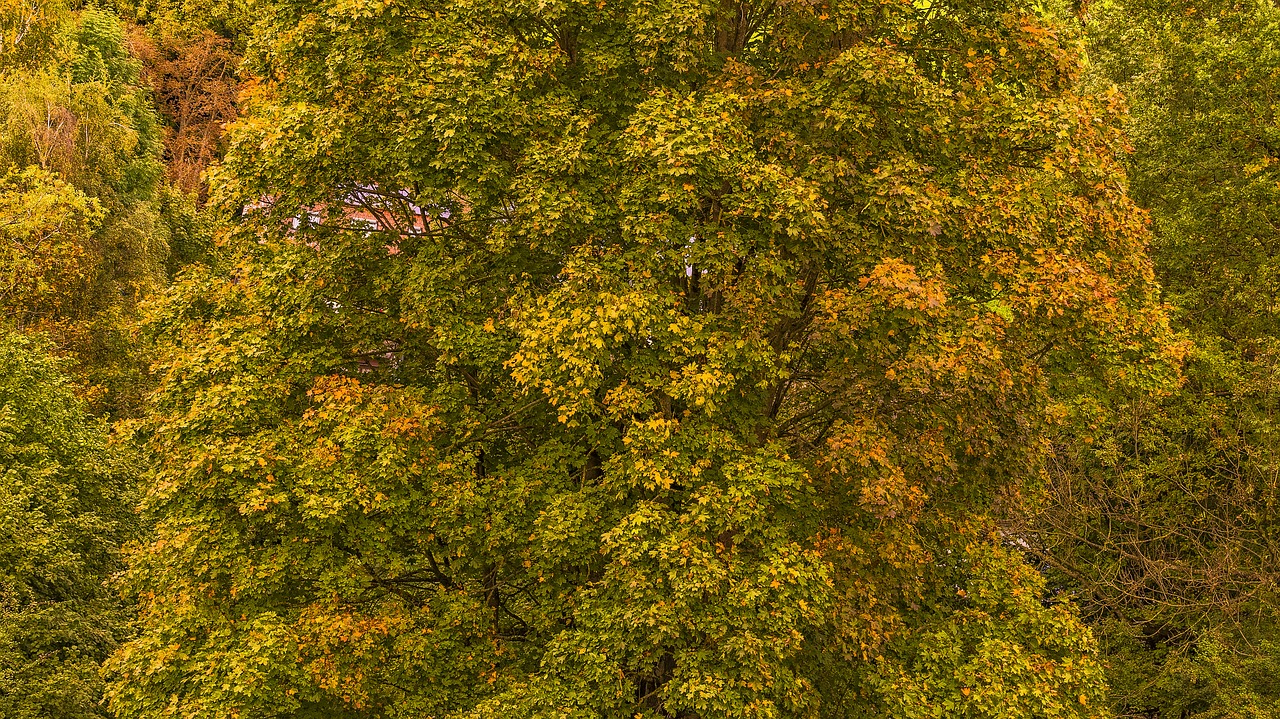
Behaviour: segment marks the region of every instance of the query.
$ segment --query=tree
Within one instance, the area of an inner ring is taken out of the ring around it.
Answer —
[[[56,38],[62,4],[43,2],[28,2],[24,0],[6,0],[0,7],[0,73],[13,68],[40,64],[47,55]]]
[[[134,527],[128,501],[129,477],[119,454],[108,449],[105,423],[90,416],[42,342],[8,331],[0,337],[0,714],[10,719],[78,719],[105,716],[99,665],[125,634],[126,616],[116,596],[103,585],[108,576],[119,568],[119,547]]]
[[[1088,25],[1098,76],[1093,82],[1119,83],[1133,104],[1128,128],[1135,150],[1128,160],[1133,197],[1152,213],[1154,266],[1175,310],[1175,326],[1192,343],[1182,387],[1162,395],[1137,392],[1117,395],[1082,412],[1086,429],[1067,434],[1059,450],[1051,500],[1036,520],[1041,555],[1056,572],[1054,583],[1075,593],[1086,617],[1104,639],[1116,712],[1122,716],[1199,717],[1280,717],[1280,699],[1272,678],[1278,661],[1275,588],[1280,577],[1276,474],[1280,466],[1276,414],[1277,306],[1275,300],[1278,249],[1275,91],[1280,59],[1280,15],[1272,4],[1261,2],[1154,3],[1128,0],[1097,4]]]
[[[0,163],[6,215],[3,219],[4,267],[0,269],[8,278],[29,278],[11,286],[2,299],[6,313],[28,331],[48,332],[60,351],[77,358],[71,370],[88,389],[98,409],[127,414],[139,404],[144,385],[139,359],[133,355],[128,326],[140,300],[165,282],[169,240],[174,234],[167,209],[179,206],[161,189],[160,127],[149,95],[141,84],[139,63],[127,53],[122,22],[108,12],[90,8],[74,15],[56,3],[24,3],[3,12],[32,13],[44,19],[51,39],[39,51],[27,52],[20,64],[0,63]],[[0,23],[22,24],[22,17],[7,15]]]
[[[66,306],[82,299],[94,262],[91,236],[102,213],[93,200],[50,174],[34,167],[21,172],[12,172],[0,179],[0,234],[4,241],[0,264],[5,274],[0,289],[0,303],[7,317],[21,327],[40,327],[46,318],[77,314],[78,309]]]
[[[231,49],[231,42],[206,30],[192,39],[168,31],[162,26],[159,38],[155,40],[139,32],[132,39],[132,44],[143,62],[148,80],[155,93],[161,112],[170,125],[165,140],[168,178],[179,188],[204,200],[208,190],[202,175],[210,163],[219,157],[222,147],[223,127],[233,121],[237,115],[236,98],[240,85],[235,72],[240,59]]]
[[[133,0],[113,0],[110,5],[120,16],[147,28],[153,40],[158,40],[163,44],[178,42],[165,49],[167,54],[174,51],[181,56],[189,49],[178,43],[190,43],[195,44],[196,58],[207,60],[229,50],[226,46],[209,48],[211,38],[229,42],[231,52],[238,54],[243,51],[250,36],[255,17],[251,2],[244,0],[217,0],[198,2],[194,0],[159,0],[140,2]],[[209,66],[197,61],[194,69]],[[212,56],[204,54],[209,50],[213,50]]]
[[[145,429],[155,461],[143,507],[156,535],[132,554],[127,583],[142,609],[141,634],[111,659],[110,704],[119,717],[618,717],[1084,717],[1104,714],[1104,687],[1089,631],[1044,586],[994,520],[1039,493],[1051,429],[1097,388],[1165,386],[1178,359],[1145,255],[1145,217],[1124,194],[1118,95],[1077,93],[1079,43],[1066,26],[1020,2],[906,3],[564,2],[306,3],[264,3],[249,65],[259,77],[214,182],[214,199],[244,214],[228,232],[221,265],[191,268],[149,319],[161,381]]]

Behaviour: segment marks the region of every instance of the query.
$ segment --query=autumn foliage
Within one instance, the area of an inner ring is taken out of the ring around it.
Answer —
[[[1268,2],[949,0],[115,0],[108,8],[0,0],[0,679],[0,715],[17,719],[785,719],[1270,719],[1280,717],[1276,425],[1276,87],[1280,17]]]
[[[238,116],[236,102],[240,86],[237,74],[240,58],[233,52],[230,41],[206,29],[191,40],[177,34],[163,34],[157,41],[140,29],[130,37],[131,48],[144,65],[143,76],[153,90],[158,107],[167,124],[164,142],[167,178],[183,191],[205,197],[208,188],[202,175],[211,162],[220,155],[224,127]]]
[[[316,4],[274,1],[247,63],[261,74],[214,178],[214,199],[242,217],[229,227],[222,264],[193,270],[169,290],[151,321],[159,385],[145,431],[155,464],[142,507],[156,534],[133,552],[127,584],[142,613],[139,636],[112,659],[110,705],[119,716],[816,717],[1093,717],[1106,713],[1103,668],[1088,630],[1066,605],[1046,602],[1046,587],[997,520],[1040,495],[1054,431],[1075,421],[1080,398],[1115,388],[1158,389],[1175,377],[1178,355],[1147,255],[1147,219],[1124,192],[1120,96],[1080,90],[1081,46],[1068,27],[1018,1],[919,5],[876,0],[846,3],[554,3]],[[403,221],[384,230],[353,225],[346,207],[361,201]]]

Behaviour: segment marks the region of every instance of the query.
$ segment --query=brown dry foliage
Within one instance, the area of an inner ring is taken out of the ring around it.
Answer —
[[[237,97],[241,86],[236,71],[240,58],[232,49],[230,41],[207,30],[193,39],[164,34],[159,40],[146,36],[139,29],[130,39],[133,53],[143,62],[143,78],[151,85],[159,108],[166,121],[165,158],[168,179],[184,191],[197,194],[202,203],[208,194],[202,173],[219,154],[224,126],[237,117]]]

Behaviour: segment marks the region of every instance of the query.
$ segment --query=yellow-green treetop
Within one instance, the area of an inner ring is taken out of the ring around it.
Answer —
[[[1072,33],[1025,2],[633,0],[273,0],[261,4],[248,62],[257,79],[213,188],[216,201],[245,210],[226,238],[220,264],[187,272],[152,316],[161,384],[146,431],[157,460],[144,503],[156,534],[134,552],[127,581],[142,610],[141,634],[112,660],[111,708],[123,719],[162,717],[1094,717],[1106,711],[1093,639],[1067,606],[1043,602],[1044,584],[994,528],[995,510],[1033,497],[1041,483],[1048,427],[1064,419],[1082,386],[1160,386],[1175,354],[1145,251],[1145,217],[1125,195],[1117,96],[1078,94],[1079,49]],[[374,231],[354,224],[342,205],[360,201],[393,218]]]
[[[74,13],[58,0],[0,3],[0,309],[6,322],[29,332],[47,332],[57,351],[77,359],[69,368],[97,409],[126,414],[140,404],[144,390],[138,358],[132,355],[127,325],[142,297],[164,284],[174,210],[182,205],[179,197],[161,187],[161,129],[149,96],[140,83],[140,64],[129,54],[122,22],[109,12],[91,7]]]

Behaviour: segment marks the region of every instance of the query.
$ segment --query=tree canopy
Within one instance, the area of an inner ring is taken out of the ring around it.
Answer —
[[[1178,330],[1189,342],[1184,385],[1165,395],[1121,394],[1094,410],[1089,445],[1062,443],[1050,510],[1035,522],[1044,541],[1043,556],[1059,573],[1056,580],[1078,592],[1080,605],[1099,633],[1113,667],[1111,685],[1119,713],[1167,717],[1280,716],[1280,697],[1271,678],[1280,659],[1276,644],[1277,514],[1276,356],[1275,254],[1277,247],[1273,97],[1280,50],[1280,15],[1271,3],[1153,3],[1131,0],[1102,4],[1094,10],[1089,26],[1097,83],[1120,83],[1133,108],[1125,126],[1135,149],[1127,160],[1133,199],[1150,209],[1153,233],[1152,255]]]
[[[141,634],[112,660],[111,708],[120,716],[679,716],[683,717],[868,716],[1078,717],[1106,712],[1104,681],[1089,630],[1047,591],[995,518],[1037,494],[1045,479],[1048,429],[1072,421],[1086,392],[1164,387],[1180,356],[1152,277],[1144,215],[1124,192],[1120,96],[1080,90],[1081,39],[1068,25],[1021,2],[788,4],[608,2],[484,3],[456,0],[426,4],[266,3],[247,61],[258,81],[214,179],[215,200],[242,214],[228,229],[223,260],[174,284],[150,319],[159,385],[146,430],[155,467],[142,508],[156,535],[133,555],[128,582],[142,613]],[[356,209],[380,218],[377,230],[352,219]]]
[[[0,716],[27,719],[939,719],[1269,719],[1280,716],[1275,358],[1277,9],[1264,0],[1033,2],[1029,0],[116,0],[103,4],[0,0]]]
[[[128,51],[122,23],[113,13],[93,8],[73,14],[53,0],[4,6],[0,24],[14,25],[19,47],[5,58],[21,58],[21,63],[0,62],[0,237],[3,242],[0,299],[7,319],[24,329],[49,333],[59,351],[78,358],[70,369],[87,383],[96,403],[121,415],[138,408],[143,390],[138,359],[128,348],[128,324],[142,298],[163,285],[175,213],[183,205],[161,186],[160,127],[150,96],[139,80],[140,64]]]
[[[97,668],[126,633],[127,613],[115,593],[103,585],[109,574],[120,569],[120,548],[135,526],[129,506],[131,487],[125,465],[108,448],[105,422],[90,416],[69,382],[41,344],[15,333],[0,334],[0,715],[14,719],[83,719],[107,716],[100,703],[101,683]]]

